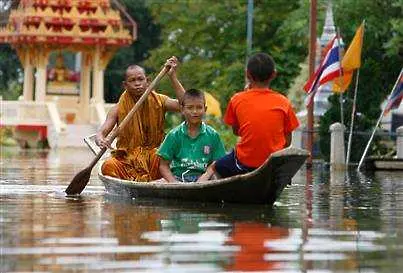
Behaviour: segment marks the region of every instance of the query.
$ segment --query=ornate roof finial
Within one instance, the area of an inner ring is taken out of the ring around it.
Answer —
[[[328,3],[326,13],[325,22],[322,35],[321,36],[320,41],[322,46],[325,46],[336,34],[336,28],[334,23],[333,14],[332,1],[330,0],[328,0]]]

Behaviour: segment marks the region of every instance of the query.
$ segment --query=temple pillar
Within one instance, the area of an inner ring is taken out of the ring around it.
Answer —
[[[97,75],[97,80],[99,85],[98,86],[98,91],[96,96],[95,99],[96,102],[104,102],[104,70],[100,68],[99,69]]]
[[[37,56],[36,76],[35,95],[35,101],[39,101],[41,102],[45,101],[46,92],[47,72],[46,74],[47,63],[48,59],[47,61],[48,53],[47,55],[45,51],[39,50]]]
[[[25,101],[32,101],[33,99],[33,67],[30,56],[29,50],[25,50],[24,55],[24,73],[23,92],[23,97]]]
[[[91,75],[90,68],[90,64],[88,60],[88,56],[89,57],[87,53],[82,52],[81,55],[81,61],[80,82],[80,104],[81,109],[82,117],[85,121],[89,121],[90,113],[89,105],[90,103],[90,73]]]
[[[101,50],[99,45],[96,45],[96,48],[93,57],[93,91],[92,96],[95,102],[98,103],[103,103],[104,101],[104,71],[101,65]]]

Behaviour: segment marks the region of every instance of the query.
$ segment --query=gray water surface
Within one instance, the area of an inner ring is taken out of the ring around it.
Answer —
[[[294,178],[292,185],[285,189],[273,208],[266,206],[226,204],[212,204],[157,200],[132,200],[106,194],[96,175],[97,167],[94,168],[90,182],[80,197],[66,197],[63,191],[77,172],[88,166],[93,156],[87,149],[63,149],[47,151],[2,148],[0,167],[0,208],[1,272],[232,272],[399,272],[403,262],[403,172],[345,173],[331,173],[319,164],[308,174],[304,167]]]

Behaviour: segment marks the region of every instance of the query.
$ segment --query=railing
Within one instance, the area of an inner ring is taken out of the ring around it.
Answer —
[[[59,134],[66,128],[66,124],[60,119],[60,115],[55,102],[45,102],[23,101],[8,101],[0,100],[1,107],[0,108],[0,125],[3,126],[32,125],[43,125],[48,127],[48,139],[50,147],[57,147],[58,143]]]
[[[1,105],[0,110],[1,124],[8,126],[23,124],[30,125],[44,124],[45,125],[49,123],[49,118],[46,104],[45,102],[41,103],[30,101],[7,101],[1,100],[0,103]]]
[[[115,104],[105,103],[91,103],[90,106],[90,122],[91,124],[100,125],[105,121],[107,114],[109,111]]]
[[[55,128],[55,132],[58,134],[66,129],[66,124],[61,120],[60,115],[55,102],[47,102],[46,104],[49,117],[51,121],[51,123],[54,127]]]
[[[0,100],[0,121],[1,125],[9,126],[13,126],[21,124],[30,125],[35,125],[42,124],[46,125],[50,123],[55,129],[58,134],[65,129],[66,125],[61,119],[59,110],[56,102],[15,101]],[[105,121],[108,111],[116,104],[90,103],[90,123],[93,124],[100,125]]]

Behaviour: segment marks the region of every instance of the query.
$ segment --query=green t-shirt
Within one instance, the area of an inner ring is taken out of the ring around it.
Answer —
[[[182,177],[183,174],[194,176],[200,175],[204,173],[209,164],[225,155],[225,149],[219,135],[211,126],[207,125],[203,122],[200,128],[200,132],[198,136],[194,138],[189,137],[186,121],[171,130],[167,135],[156,153],[166,160],[171,162],[170,167],[173,174],[178,177]]]

